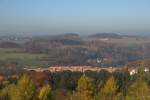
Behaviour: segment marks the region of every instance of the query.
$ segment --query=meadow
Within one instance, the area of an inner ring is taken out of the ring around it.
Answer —
[[[134,45],[139,44],[139,45],[147,43],[150,43],[150,38],[141,38],[129,37],[131,38],[127,37],[126,38],[118,39],[109,39],[108,41],[104,41],[108,43],[121,44],[122,45],[123,44],[130,45]]]
[[[18,65],[27,66],[32,66],[30,65],[34,66],[38,66],[36,65],[40,66],[45,65],[43,64],[47,62],[43,59],[47,57],[46,56],[45,54],[38,54],[28,53],[21,49],[15,48],[0,48],[0,60],[1,62],[11,64],[9,63],[14,63]]]

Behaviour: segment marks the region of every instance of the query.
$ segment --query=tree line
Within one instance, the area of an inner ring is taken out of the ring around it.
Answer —
[[[150,98],[150,87],[149,83],[150,77],[149,79],[150,73],[148,72],[146,73],[141,70],[143,69],[140,69],[138,74],[136,74],[132,76],[130,76],[128,72],[124,71],[121,72],[117,71],[112,74],[108,72],[104,71],[97,73],[88,72],[82,73],[76,72],[72,72],[66,71],[68,72],[54,73],[50,75],[52,76],[50,80],[51,81],[43,81],[43,83],[37,85],[37,82],[33,81],[33,80],[30,75],[25,74],[20,76],[17,80],[10,81],[0,86],[0,100],[149,100]]]

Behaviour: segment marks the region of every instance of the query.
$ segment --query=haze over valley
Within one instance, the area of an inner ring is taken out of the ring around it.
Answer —
[[[150,0],[0,0],[0,100],[150,100]]]

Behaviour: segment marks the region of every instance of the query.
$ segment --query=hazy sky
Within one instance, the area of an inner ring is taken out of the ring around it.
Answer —
[[[0,0],[0,33],[47,33],[52,34],[57,33],[66,33],[70,32],[83,33],[83,34],[88,33],[111,32],[128,33],[138,33],[136,34],[145,33],[150,33],[150,0]]]

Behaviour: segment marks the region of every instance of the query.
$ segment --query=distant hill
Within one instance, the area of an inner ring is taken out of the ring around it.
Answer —
[[[82,43],[82,39],[78,34],[74,33],[67,33],[65,34],[55,35],[53,35],[49,36],[51,35],[46,35],[38,37],[37,37],[33,40],[39,41],[43,41],[52,43],[56,43],[70,45],[78,45]]]
[[[90,38],[110,38],[119,39],[123,37],[123,35],[121,35],[114,33],[98,33],[88,36]]]
[[[63,34],[52,36],[52,39],[58,39],[56,40],[60,39],[63,40],[61,39],[72,40],[80,40],[81,38],[78,34],[74,33],[65,33],[67,34]]]
[[[53,36],[51,37],[51,41],[54,41],[62,43],[68,45],[66,44],[71,45],[76,45],[81,44],[82,41],[80,40],[82,40],[80,36],[78,34],[74,33],[65,33],[67,34],[62,34]]]

